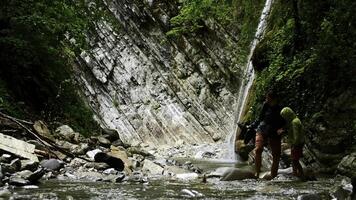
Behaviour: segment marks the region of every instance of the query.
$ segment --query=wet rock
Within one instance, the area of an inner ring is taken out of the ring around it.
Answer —
[[[135,153],[132,157],[131,161],[133,168],[137,168],[142,167],[142,164],[145,158],[141,155],[136,154]]]
[[[79,158],[74,158],[69,164],[69,166],[75,168],[80,168],[78,167],[84,166],[85,163],[88,163],[84,160]]]
[[[338,175],[337,177],[336,175],[336,179],[338,178],[342,178],[341,184],[335,187],[332,191],[332,196],[336,199],[350,199],[351,196],[353,191],[353,187],[351,183],[350,182],[350,178],[346,177],[342,177]]]
[[[75,135],[76,135],[73,129],[67,125],[63,125],[59,127],[55,130],[55,133],[59,135],[59,136],[67,141],[74,141]]]
[[[39,120],[37,122],[36,120],[33,126],[33,127],[39,135],[43,136],[44,137],[49,139],[54,140],[54,138],[47,126],[43,121]]]
[[[36,185],[24,185],[26,186],[22,186],[21,188],[26,189],[37,189],[40,187]]]
[[[203,194],[198,192],[198,191],[195,190],[183,189],[182,188],[181,193],[188,195],[190,197],[201,197],[205,196]]]
[[[352,191],[351,198],[352,200],[356,200],[356,176],[353,176],[351,179]]]
[[[72,146],[71,148],[71,152],[76,155],[84,155],[86,151],[87,152],[89,148],[89,145],[86,143],[81,143],[78,145]]]
[[[34,172],[33,172],[29,170],[25,170],[18,172],[12,175],[14,176],[14,177],[23,179],[29,182],[30,183],[37,183],[40,178],[45,174],[45,170],[44,170],[41,168],[39,168],[39,169]]]
[[[322,197],[318,194],[302,194],[304,195],[299,195],[297,198],[297,200],[322,200]]]
[[[145,159],[143,163],[142,171],[147,174],[150,175],[162,175],[163,173],[163,169],[162,167],[147,159]]]
[[[127,151],[130,155],[137,154],[141,155],[145,157],[155,158],[154,157],[150,152],[149,154],[149,152],[139,148],[140,147],[129,147],[127,150]]]
[[[282,174],[289,175],[293,173],[293,171],[292,167],[288,167],[290,168],[280,169],[278,169],[278,174]]]
[[[119,172],[113,168],[109,168],[109,169],[104,170],[103,173],[104,174],[116,174]]]
[[[185,173],[183,174],[176,174],[176,178],[187,181],[188,180],[193,180],[198,178],[200,176],[196,173]]]
[[[122,142],[120,139],[119,134],[117,131],[118,130],[113,129],[105,128],[102,130],[104,134],[103,134],[105,138],[109,140],[111,142],[113,142],[119,140]]]
[[[0,163],[10,163],[12,158],[13,157],[9,154],[2,154],[0,158]]]
[[[31,183],[27,180],[25,180],[25,179],[18,176],[11,176],[9,180],[9,184],[11,185],[18,186],[22,186],[30,184]]]
[[[3,176],[4,176],[2,172],[2,168],[0,164],[0,186],[2,186],[3,185],[2,180],[3,180]]]
[[[221,140],[221,136],[217,134],[214,134],[212,138],[214,142],[218,142],[217,141]]]
[[[109,182],[116,183],[121,182],[124,178],[124,176],[120,175],[108,174],[110,175],[105,176],[103,179],[104,182]]]
[[[254,149],[254,145],[246,145],[243,140],[237,140],[235,143],[236,151],[243,160],[248,160],[250,152]]]
[[[56,171],[57,171],[63,167],[64,166],[64,162],[56,159],[48,159],[50,160],[45,160],[41,161],[40,165],[45,168],[49,170]]]
[[[345,156],[338,165],[337,170],[342,174],[349,175],[347,176],[353,177],[351,176],[356,176],[356,170],[353,169],[356,169],[356,153],[352,153],[352,154]]]
[[[114,146],[121,146],[126,147],[126,145],[120,140],[122,139],[119,139],[112,142],[113,147]]]
[[[39,162],[34,161],[30,160],[21,160],[21,170],[27,170],[34,171],[38,168]]]
[[[98,172],[91,171],[89,172],[77,172],[76,175],[80,179],[88,180],[93,181],[99,181],[103,180],[103,176],[102,174]]]
[[[67,141],[61,140],[57,140],[56,143],[59,147],[60,146],[68,151],[71,151],[72,149],[77,147],[79,145],[76,145]]]
[[[217,155],[216,154],[215,152],[207,151],[199,151],[194,157],[199,159],[204,158],[212,158]]]
[[[177,166],[165,166],[164,169],[164,175],[173,176],[179,174],[186,174],[191,172],[187,170]]]
[[[120,158],[109,155],[103,152],[98,152],[100,153],[95,154],[94,159],[97,162],[103,162],[107,164],[111,167],[115,168],[115,169],[120,171],[124,170],[124,163]]]
[[[10,162],[10,166],[14,168],[16,170],[14,171],[19,171],[21,168],[21,163],[20,159],[16,158],[18,159],[15,159]]]
[[[103,152],[99,149],[94,149],[96,150],[89,151],[85,154],[89,157],[90,160],[94,161],[95,154],[99,153],[97,152]]]
[[[8,164],[5,163],[1,165],[2,167],[2,173],[5,174],[11,174],[16,172],[20,170],[21,168],[21,163],[19,159],[16,159],[12,161],[10,162],[12,163]]]
[[[124,171],[128,173],[130,173],[132,168],[133,168],[132,163],[128,158],[128,156],[124,148],[120,147],[111,146],[110,148],[111,150],[108,154],[108,155],[121,159],[124,163],[125,167]]]
[[[106,148],[110,147],[111,144],[110,140],[107,139],[107,138],[100,136],[97,138],[100,145],[104,147],[108,147]]]
[[[110,167],[107,163],[95,162],[90,162],[83,165],[85,166],[83,167],[88,168],[93,168],[97,170],[104,170],[110,168]]]
[[[31,182],[32,183],[37,183],[45,174],[46,173],[44,169],[42,168],[38,168],[37,170],[33,172],[30,176],[28,176],[27,180]]]
[[[239,180],[250,179],[255,178],[254,173],[252,170],[245,170],[237,168],[227,168],[225,172],[222,174],[221,181],[226,181]]]
[[[147,176],[146,178],[141,171],[134,171],[130,177],[127,179],[130,181],[144,183],[148,182]]]
[[[7,198],[10,196],[11,196],[11,192],[6,188],[1,189],[0,187],[0,198],[4,198],[2,197]]]

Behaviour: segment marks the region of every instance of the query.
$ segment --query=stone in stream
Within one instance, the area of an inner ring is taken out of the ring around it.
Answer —
[[[111,142],[113,142],[119,140],[122,142],[120,139],[119,132],[118,134],[117,130],[113,129],[106,128],[102,129],[102,131],[104,134],[103,136]]]
[[[64,162],[56,159],[48,159],[50,160],[45,160],[41,161],[40,165],[45,168],[49,170],[56,171],[57,171],[63,167],[64,166]]]
[[[11,185],[18,186],[22,186],[30,184],[31,183],[27,180],[19,176],[11,176],[9,180],[9,184]]]
[[[0,164],[0,186],[2,186],[2,181],[3,179],[2,168]]]
[[[85,154],[90,158],[90,160],[94,161],[95,159],[94,158],[97,153],[101,152],[103,151],[99,149],[95,149],[91,151],[89,151]]]
[[[182,193],[190,196],[191,197],[201,197],[205,196],[203,194],[198,192],[199,191],[194,190],[184,189],[181,190]]]
[[[46,171],[42,168],[39,168],[31,174],[27,179],[28,180],[32,183],[36,183],[44,176],[45,172]]]
[[[254,172],[251,170],[247,170],[236,168],[227,168],[224,173],[223,172],[220,180],[223,181],[229,181],[238,180],[251,179],[255,178]]]
[[[21,170],[27,170],[34,171],[38,168],[39,162],[34,161],[26,159],[27,160],[21,160]]]
[[[98,152],[100,153],[95,154],[94,159],[97,162],[103,162],[114,168],[119,171],[125,170],[124,169],[124,163],[121,159],[107,154],[103,152]]]
[[[11,194],[11,193],[8,189],[4,188],[1,189],[0,187],[0,198],[4,198],[2,197],[8,198]]]
[[[318,194],[302,194],[304,195],[299,195],[297,198],[297,200],[322,200],[321,196]]]
[[[16,172],[20,170],[21,168],[21,163],[19,159],[12,160],[10,164],[2,164],[2,172],[5,174],[11,174]]]
[[[196,173],[184,173],[182,174],[176,174],[176,178],[187,181],[188,180],[193,180],[198,178],[200,176]]]
[[[351,179],[351,183],[353,190],[352,188],[351,200],[356,200],[356,176],[353,176]]]
[[[25,170],[18,172],[14,174],[13,175],[10,179],[12,178],[16,180],[23,179],[27,181],[28,181],[29,185],[31,183],[37,183],[39,179],[41,179],[44,174],[45,174],[45,170],[41,168],[40,168],[33,172],[29,170]]]
[[[0,163],[10,163],[11,161],[12,156],[9,154],[2,154],[2,156],[0,158]]]
[[[147,174],[150,175],[162,175],[163,173],[163,169],[164,171],[163,167],[162,167],[147,159],[145,159],[143,163],[142,171]]]
[[[97,139],[100,145],[107,148],[111,146],[111,141],[106,138],[102,136],[98,136],[100,137],[97,137]]]

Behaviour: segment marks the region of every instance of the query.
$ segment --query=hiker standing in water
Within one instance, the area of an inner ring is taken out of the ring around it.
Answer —
[[[270,177],[268,179],[274,178],[277,174],[281,152],[281,136],[276,131],[281,130],[285,123],[284,119],[281,117],[280,112],[282,108],[278,103],[278,98],[276,93],[272,91],[267,93],[265,103],[264,101],[263,107],[258,120],[260,122],[257,128],[255,144],[255,175],[258,179],[261,168],[262,154],[264,145],[268,143],[272,152],[272,156],[273,158]]]
[[[291,146],[291,155],[292,161],[293,175],[297,176],[298,177],[303,178],[304,174],[303,173],[303,169],[299,161],[300,159],[303,155],[303,148],[305,140],[305,135],[303,126],[300,120],[296,115],[292,109],[288,107],[286,107],[281,110],[281,115],[286,121],[286,129],[288,136],[288,142]],[[283,132],[278,130],[279,134]]]

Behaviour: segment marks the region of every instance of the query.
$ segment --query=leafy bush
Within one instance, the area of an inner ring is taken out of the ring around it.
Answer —
[[[229,23],[232,19],[231,15],[232,9],[229,1],[225,0],[183,0],[182,7],[180,10],[179,14],[171,19],[171,24],[175,27],[166,34],[169,36],[177,36],[186,33],[191,33],[196,31],[204,27],[204,20],[209,19],[214,19],[223,24]]]
[[[58,1],[36,0],[17,1],[7,0],[1,1],[0,16],[0,60],[1,65],[0,72],[0,77],[4,82],[3,89],[7,94],[11,93],[14,101],[23,101],[29,112],[35,113],[49,120],[60,120],[73,122],[74,127],[75,125],[87,127],[89,123],[96,124],[89,113],[90,111],[75,92],[75,86],[71,80],[73,60],[80,51],[87,48],[87,36],[95,26],[95,22],[101,21],[108,15],[103,4],[100,0],[87,1],[83,0],[76,1],[68,0]],[[14,113],[8,106],[4,106],[5,110],[10,113]],[[8,101],[11,104],[16,108],[17,105]],[[83,113],[82,117],[78,116]]]

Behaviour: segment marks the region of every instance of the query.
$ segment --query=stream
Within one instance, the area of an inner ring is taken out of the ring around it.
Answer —
[[[220,181],[219,178],[209,178],[204,183],[202,179],[186,180],[179,180],[165,177],[151,178],[146,183],[138,182],[126,181],[119,183],[84,181],[65,180],[53,179],[42,181],[37,188],[31,188],[27,189],[18,187],[10,191],[13,193],[11,199],[185,199],[189,198],[200,199],[295,199],[299,196],[305,194],[316,194],[323,199],[330,199],[329,195],[333,187],[341,184],[342,179],[319,178],[315,181],[302,182],[294,179],[286,179],[282,176],[271,181],[250,179],[239,181]],[[225,166],[225,167],[237,165],[232,163],[211,161],[196,160],[191,162],[204,170],[210,170],[214,168]],[[247,165],[239,167],[249,167]]]

